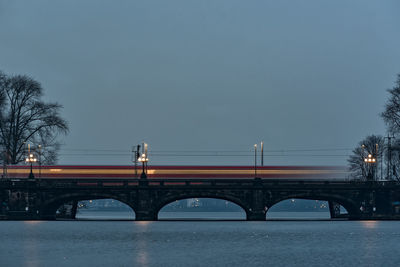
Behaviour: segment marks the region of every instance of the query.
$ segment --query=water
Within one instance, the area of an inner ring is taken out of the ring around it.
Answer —
[[[257,222],[235,221],[168,221],[150,222],[114,221],[1,221],[0,266],[27,266],[31,267],[42,266],[56,267],[69,266],[323,266],[398,266],[399,256],[400,222],[394,221],[275,221]]]
[[[245,220],[246,216],[245,212],[164,212],[160,211],[158,218],[161,220]],[[133,212],[125,211],[115,211],[111,212],[107,211],[93,211],[81,210],[77,215],[77,219],[84,220],[134,220],[135,216]],[[267,212],[267,220],[315,220],[330,219],[330,216],[329,212]]]

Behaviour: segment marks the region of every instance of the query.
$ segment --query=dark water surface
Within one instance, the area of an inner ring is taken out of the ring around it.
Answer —
[[[51,267],[72,266],[357,266],[400,266],[400,222],[394,221],[275,221],[257,222],[235,221],[168,221],[150,222],[116,221],[1,221],[0,225],[1,240],[0,247],[0,266],[47,266]]]

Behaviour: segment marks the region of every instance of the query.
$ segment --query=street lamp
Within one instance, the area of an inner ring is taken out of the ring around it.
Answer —
[[[264,143],[265,142],[261,141],[261,166],[264,166]]]
[[[142,179],[146,179],[147,178],[145,166],[147,165],[147,163],[149,160],[147,156],[147,151],[148,145],[145,143],[143,143],[142,150],[143,148],[142,153],[138,159],[138,161],[142,163],[142,173],[140,178]]]
[[[364,157],[364,161],[368,166],[368,174],[367,179],[368,177],[371,181],[373,177],[374,176],[371,170],[372,166],[372,164],[375,164],[376,162],[376,158],[371,155],[373,154],[368,154],[368,155],[365,159]]]
[[[366,158],[364,158],[364,162],[369,163],[375,163],[376,161],[376,159],[371,155],[373,154],[368,154],[368,157]]]
[[[142,179],[146,179],[147,177],[145,170],[145,165],[148,161],[149,159],[145,156],[147,155],[143,153],[138,159],[139,162],[142,162],[142,172],[141,177]]]
[[[257,144],[254,144],[255,158],[254,169],[255,175],[255,179],[257,176]]]
[[[361,146],[361,156],[364,160],[365,163],[364,155],[364,152],[365,146],[363,143]],[[364,179],[365,175],[365,165],[363,164],[361,169],[362,173],[362,176]]]
[[[33,154],[29,153],[29,155],[26,159],[26,162],[29,163],[30,163],[30,173],[28,178],[30,179],[34,179],[35,178],[33,173],[32,166],[34,162],[37,162],[37,160],[34,156]]]
[[[38,158],[39,168],[39,180],[41,177],[41,151],[42,147],[39,143],[38,148],[39,153],[38,151],[39,160]]]

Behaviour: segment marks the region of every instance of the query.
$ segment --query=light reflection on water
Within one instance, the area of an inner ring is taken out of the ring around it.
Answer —
[[[361,222],[362,224],[365,228],[369,228],[371,229],[376,228],[378,227],[378,223],[380,222],[376,221],[370,220],[372,221],[363,221]]]
[[[0,221],[0,232],[2,239],[0,251],[0,266],[55,266],[59,267],[68,266],[229,266],[319,266],[323,265],[332,266],[398,266],[398,240],[400,240],[400,221],[277,221],[257,222],[235,221],[190,221],[186,222],[174,221],[146,222],[124,221],[54,221],[42,222]]]
[[[138,253],[137,262],[140,266],[148,266],[148,254],[147,250],[148,250],[147,246],[147,242],[145,240],[141,239],[137,242],[139,242],[139,249]]]

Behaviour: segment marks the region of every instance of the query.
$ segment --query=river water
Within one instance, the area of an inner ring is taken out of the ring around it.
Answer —
[[[0,221],[1,242],[0,247],[0,266],[27,266],[32,267],[47,266],[51,267],[74,266],[357,266],[399,266],[400,258],[400,221],[341,221],[319,220],[304,221],[300,220],[276,220],[289,215],[275,214],[275,220],[263,222],[231,221],[169,221],[147,222],[98,220],[94,221]],[[165,219],[182,216],[178,214],[167,214]],[[90,214],[81,219],[93,219],[96,215]],[[113,218],[120,219],[121,215],[116,214]],[[229,214],[226,219],[232,219],[233,214]],[[105,219],[103,213],[103,218],[99,215],[97,219]]]

